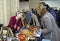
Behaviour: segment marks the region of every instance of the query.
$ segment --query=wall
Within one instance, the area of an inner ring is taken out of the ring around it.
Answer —
[[[29,0],[29,8],[31,9],[32,8],[36,8],[38,5],[40,1],[41,0]]]
[[[29,2],[21,2],[19,3],[21,11],[23,9],[29,9]]]
[[[3,22],[3,8],[4,10],[3,4],[3,0],[0,0],[0,24],[4,23]]]
[[[26,8],[29,9],[29,8],[35,8],[36,6],[38,6],[39,2],[36,2],[36,0],[35,1],[33,0],[32,3],[31,0],[29,2],[22,2],[20,3],[20,9],[26,9]],[[57,7],[58,10],[60,8],[60,1],[40,1],[40,2],[44,2],[47,3],[50,7]],[[34,2],[33,2],[34,1]],[[34,3],[35,2],[35,3]]]
[[[27,9],[36,8],[34,7],[38,6],[40,0],[29,0],[29,2],[20,2],[20,9]]]
[[[7,26],[9,22],[10,17],[15,15],[16,12],[19,8],[19,0],[0,0],[0,24],[4,24],[2,25]]]

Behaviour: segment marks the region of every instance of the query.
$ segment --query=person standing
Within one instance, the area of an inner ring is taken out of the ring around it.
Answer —
[[[53,16],[47,11],[45,6],[43,6],[40,11],[40,7],[37,11],[40,15],[41,19],[41,25],[43,25],[43,29],[40,29],[40,30],[44,37],[44,39],[48,39],[52,41],[60,41],[59,36],[60,38],[60,33],[57,25]],[[42,3],[42,5],[43,5],[43,4]]]

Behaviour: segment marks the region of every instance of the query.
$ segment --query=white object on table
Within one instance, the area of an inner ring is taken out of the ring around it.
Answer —
[[[6,35],[7,34],[7,30],[3,30],[3,34]]]
[[[42,41],[52,41],[49,39],[42,39]]]
[[[20,33],[16,33],[16,37],[18,37],[18,34]]]
[[[41,31],[37,31],[36,37],[40,37],[41,35]]]
[[[8,37],[8,41],[11,41],[12,39],[12,37]]]
[[[11,41],[13,39],[18,39],[16,40],[20,41],[18,38],[8,37],[8,41]]]
[[[4,38],[8,37],[4,35],[3,38]]]

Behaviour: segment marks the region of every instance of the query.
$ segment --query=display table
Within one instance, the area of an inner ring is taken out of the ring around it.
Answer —
[[[14,37],[10,36],[8,37],[7,35],[7,39],[6,37],[7,41],[13,41],[11,40],[16,41],[32,41],[33,40],[40,41],[41,37],[41,32],[37,29],[40,29],[36,26],[35,26],[28,28],[26,28],[22,29],[24,28],[20,29],[19,33],[15,33],[12,35],[16,35]],[[4,30],[4,32],[5,32],[5,31]],[[9,35],[10,35],[10,34],[9,33]]]

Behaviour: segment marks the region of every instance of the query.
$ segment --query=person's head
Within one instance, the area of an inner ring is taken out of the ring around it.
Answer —
[[[50,12],[50,8],[52,8],[47,4],[48,5],[44,5],[46,6],[46,10],[49,12]]]
[[[43,7],[46,7],[44,6],[45,4],[46,3],[42,2],[38,4],[40,5],[36,8],[39,9],[40,12],[42,12]]]
[[[42,3],[45,8],[46,6],[46,10],[49,11],[50,11],[50,6],[44,2],[41,2],[41,5]]]
[[[40,8],[37,9],[37,12],[40,16],[41,17],[45,14],[47,10],[46,9],[46,5],[45,7],[42,3],[40,7]]]
[[[39,3],[39,5],[36,9],[37,13],[40,15],[42,11],[43,5],[42,3]]]
[[[23,15],[23,12],[21,11],[17,11],[16,16],[19,20],[20,17],[21,19]]]

